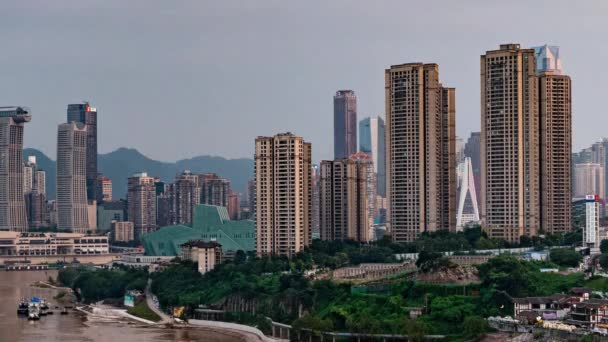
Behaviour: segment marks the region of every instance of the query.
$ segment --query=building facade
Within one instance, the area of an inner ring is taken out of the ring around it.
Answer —
[[[499,50],[487,51],[481,58],[481,158],[482,162],[481,203],[482,226],[491,238],[500,238],[511,241],[518,241],[522,235],[532,236],[537,235],[540,227],[540,174],[538,102],[538,87],[536,73],[535,53],[533,49],[521,49],[519,44],[503,44]]]
[[[546,234],[566,233],[572,230],[571,206],[572,194],[571,178],[572,146],[572,132],[571,81],[569,76],[561,74],[561,64],[558,57],[559,53],[554,51],[553,58],[549,62],[547,57],[537,58],[537,71],[540,65],[544,71],[539,74],[540,124],[540,140],[541,218],[541,231]],[[560,69],[548,69],[553,66]],[[549,48],[545,46],[545,50]]]
[[[455,172],[456,168],[454,151],[455,133],[455,88],[443,88],[439,80],[439,68],[437,64],[408,63],[410,64],[395,65],[385,71],[386,123],[387,196],[389,205],[387,214],[389,230],[394,241],[413,241],[423,232],[430,232],[444,229],[455,231],[456,226],[455,221]]]
[[[600,214],[599,199],[599,195],[595,194],[590,194],[585,197],[586,217],[585,224],[585,228],[583,231],[583,242],[584,246],[588,246],[592,248],[599,248],[600,243],[599,232],[599,220]]]
[[[24,193],[26,205],[27,219],[30,228],[34,228],[47,227],[48,225],[46,202],[46,175],[45,171],[41,170],[36,163],[36,156],[28,156],[28,160],[24,167]]]
[[[576,164],[575,167],[574,192],[574,198],[579,199],[585,198],[586,195],[593,194],[600,194],[604,193],[605,187],[605,174],[604,169],[601,164],[589,163],[584,164]]]
[[[376,174],[377,182],[376,189],[379,196],[386,197],[386,164],[385,157],[386,153],[385,148],[385,124],[383,119],[379,115],[378,117],[366,118],[360,121],[359,126],[359,150],[371,156],[373,161],[373,169]]]
[[[358,152],[352,155],[351,155],[349,159],[355,162],[359,168],[365,168],[365,176],[363,193],[364,191],[366,199],[365,207],[367,211],[367,215],[368,227],[372,227],[375,221],[378,217],[378,211],[376,207],[377,197],[379,196],[377,190],[377,174],[374,170],[373,165],[373,158],[369,155],[363,152]]]
[[[23,142],[24,128],[24,124],[31,121],[31,114],[28,108],[20,107],[0,107],[0,230],[18,231],[22,232],[26,231],[28,226],[24,193]]]
[[[321,239],[326,240],[351,240],[365,242],[370,241],[367,200],[366,183],[367,170],[370,165],[349,159],[341,159],[333,161],[322,161],[320,175],[320,216],[319,214]]]
[[[169,186],[170,202],[171,224],[191,224],[192,222],[194,207],[199,204],[201,199],[199,183],[198,182],[199,178],[188,170],[177,176],[174,182]]]
[[[44,256],[67,255],[98,255],[109,254],[109,245],[107,236],[98,236],[86,235],[79,233],[31,233],[9,232],[5,231],[0,233],[0,239],[3,243],[0,247],[0,256]]]
[[[128,205],[127,214],[129,221],[134,223],[135,237],[137,240],[141,240],[142,236],[154,231],[158,228],[156,218],[156,195],[155,178],[150,176],[146,172],[135,174],[128,179],[128,186],[127,201]]]
[[[104,202],[97,205],[97,230],[100,232],[106,232],[111,231],[113,221],[120,221],[118,222],[126,221],[127,217],[126,215],[127,207],[127,203],[123,199],[118,201]]]
[[[240,218],[241,205],[240,202],[240,195],[239,193],[231,192],[228,198],[228,204],[227,209],[231,220],[239,220]]]
[[[98,175],[97,158],[97,112],[96,108],[91,107],[87,101],[81,104],[68,104],[67,111],[67,123],[75,122],[83,124],[85,125],[87,135],[86,142],[86,174],[87,198],[89,201],[93,201],[97,199],[97,186],[96,184]]]
[[[189,260],[197,263],[199,273],[204,274],[212,270],[223,261],[222,246],[218,243],[213,241],[209,242],[201,240],[192,240],[194,241],[189,241],[181,245],[181,258],[184,260]]]
[[[338,90],[334,97],[334,159],[348,158],[351,155],[357,152],[357,99],[353,90]]]
[[[87,196],[87,181],[86,177],[87,167],[87,130],[86,126],[80,123],[72,122],[73,123],[60,124],[58,128],[57,149],[57,224],[59,229],[69,230],[75,233],[84,233],[90,229],[89,224]]]
[[[256,218],[256,247],[258,255],[281,255],[291,257],[304,249],[311,241],[311,145],[302,138],[290,133],[284,133],[269,137],[257,137],[255,143]]]
[[[112,230],[114,241],[125,242],[135,241],[135,233],[134,226],[132,222],[124,221],[113,221],[112,224]]]
[[[231,185],[230,181],[214,173],[198,174],[198,181],[200,188],[200,203],[204,204],[228,207],[228,199],[231,192]]]
[[[110,178],[100,175],[99,175],[97,179],[97,188],[96,192],[97,196],[97,202],[101,203],[102,202],[112,202],[112,182]]]

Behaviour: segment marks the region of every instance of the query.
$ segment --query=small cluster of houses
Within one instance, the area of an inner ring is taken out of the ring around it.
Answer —
[[[579,328],[591,329],[600,328],[604,329],[608,328],[608,299],[603,299],[591,298],[592,290],[587,288],[572,288],[568,294],[556,294],[545,297],[537,297],[513,298],[515,318],[522,324],[535,324],[541,322],[558,322],[578,327]]]

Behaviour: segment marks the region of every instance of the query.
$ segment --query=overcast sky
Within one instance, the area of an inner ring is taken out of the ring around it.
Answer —
[[[66,104],[87,100],[99,110],[99,152],[106,153],[120,147],[132,147],[153,158],[169,161],[205,154],[229,157],[252,157],[255,136],[291,131],[312,142],[314,160],[332,158],[333,95],[337,89],[353,89],[358,97],[358,117],[384,114],[384,69],[392,64],[411,62],[433,62],[439,64],[443,85],[456,88],[457,116],[457,134],[465,138],[480,127],[479,98],[479,55],[505,42],[515,42],[527,47],[545,44],[559,45],[564,70],[573,79],[574,147],[579,149],[608,134],[608,116],[605,109],[608,50],[608,1],[528,1],[453,0],[385,1],[292,1],[282,0],[152,1],[102,0],[0,1],[0,105],[27,105],[33,110],[33,120],[26,127],[25,146],[41,149],[51,157],[55,157],[57,124],[66,120]]]

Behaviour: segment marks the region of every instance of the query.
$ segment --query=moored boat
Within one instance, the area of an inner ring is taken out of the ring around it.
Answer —
[[[28,305],[27,301],[23,298],[19,302],[17,311],[18,315],[27,315],[28,313]]]
[[[32,297],[29,304],[28,309],[28,320],[39,320],[40,318],[40,299],[36,297]]]

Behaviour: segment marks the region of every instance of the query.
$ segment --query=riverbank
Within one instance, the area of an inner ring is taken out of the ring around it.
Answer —
[[[165,321],[156,322],[135,316],[130,314],[124,309],[120,309],[102,304],[94,304],[90,305],[76,306],[76,310],[86,315],[88,321],[99,323],[126,323],[130,321],[135,324],[140,324],[168,329],[188,329],[203,330],[223,335],[229,336],[244,342],[267,342],[288,341],[276,339],[266,336],[258,329],[248,326],[239,324],[223,322],[199,320],[190,320],[186,323],[172,323]]]

